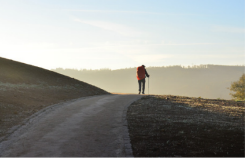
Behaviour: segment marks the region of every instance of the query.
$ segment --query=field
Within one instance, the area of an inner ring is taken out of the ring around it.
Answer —
[[[128,108],[127,117],[129,132],[134,156],[137,157],[245,157],[245,103],[226,100],[221,100],[207,99],[165,95],[164,95],[162,96],[146,96],[135,102]]]

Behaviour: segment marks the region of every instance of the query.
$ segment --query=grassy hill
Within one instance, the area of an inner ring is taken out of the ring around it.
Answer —
[[[58,73],[30,65],[18,62],[3,58],[0,58],[0,126],[1,124],[0,133],[0,137],[6,134],[7,131],[12,127],[18,124],[26,118],[38,111],[50,105],[77,98],[88,96],[98,95],[105,94],[109,94],[109,93],[101,89],[84,82],[62,75]]]

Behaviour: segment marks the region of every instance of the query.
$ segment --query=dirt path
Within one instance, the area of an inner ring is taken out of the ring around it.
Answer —
[[[126,112],[129,105],[136,100],[142,97],[138,95],[105,95],[101,96],[94,96],[87,98],[83,98],[53,106],[49,108],[30,119],[27,124],[21,127],[4,141],[0,143],[0,156],[5,157],[121,157],[132,156],[131,148],[126,121]]]

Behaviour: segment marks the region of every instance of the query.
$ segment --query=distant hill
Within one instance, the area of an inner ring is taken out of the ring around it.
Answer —
[[[6,134],[8,129],[20,123],[26,118],[36,112],[50,105],[82,97],[89,96],[99,95],[104,94],[109,94],[108,92],[97,87],[81,81],[66,76],[58,73],[30,65],[14,61],[0,57],[0,127],[0,137]]]
[[[233,66],[211,65],[201,65],[187,68],[184,68],[180,66],[158,67],[146,67],[147,71],[150,75],[150,79],[147,79],[146,80],[146,89],[145,93],[148,93],[148,80],[151,82],[149,82],[150,94],[169,95],[175,95],[195,97],[199,97],[217,99],[217,98],[224,99],[231,99],[230,92],[227,88],[231,86],[231,82],[236,81],[240,78],[245,71],[245,66]],[[66,69],[58,68],[53,70],[53,71],[69,76],[100,87],[110,92],[138,93],[138,85],[136,77],[136,68],[132,68],[115,70],[106,69],[96,70],[84,70]]]

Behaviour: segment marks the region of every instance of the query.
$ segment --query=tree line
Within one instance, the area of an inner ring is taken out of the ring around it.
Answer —
[[[210,65],[200,65],[196,66],[190,66],[186,67],[178,66],[154,67],[146,67],[147,71],[151,77],[146,79],[146,89],[145,93],[148,94],[148,83],[149,85],[149,94],[169,95],[175,95],[197,97],[217,99],[217,98],[224,99],[231,99],[230,90],[229,88],[233,82],[237,81],[245,72],[245,67],[243,66]],[[107,68],[96,70],[91,70],[83,69],[79,70],[75,69],[65,69],[59,68],[53,69],[53,71],[66,75],[96,86],[105,90],[109,92],[120,93],[138,93],[138,83],[136,77],[136,68],[128,68],[124,69],[112,70]]]

